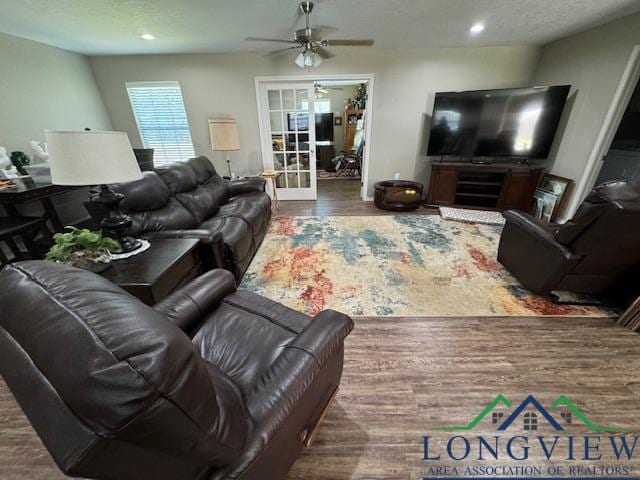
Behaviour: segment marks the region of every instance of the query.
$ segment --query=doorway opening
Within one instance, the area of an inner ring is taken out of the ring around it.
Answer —
[[[627,181],[640,180],[640,81],[638,81],[626,108],[621,121],[615,132],[613,140],[607,152],[603,158],[602,166],[594,185],[599,185],[605,182],[617,180],[623,180]]]
[[[279,200],[365,200],[368,175],[371,121],[370,113],[372,104],[373,74],[333,76],[305,75],[255,78],[264,171],[274,171],[278,178],[276,182],[276,193]]]
[[[316,145],[318,192],[318,198],[322,200],[358,200],[360,196],[362,177],[362,163],[365,139],[365,129],[367,118],[367,79],[361,80],[327,80],[314,82],[316,122]]]
[[[637,92],[640,79],[640,45],[636,45],[633,49],[600,131],[583,175],[577,186],[576,192],[572,199],[568,212],[568,218],[574,215],[578,207],[594,186],[620,174],[628,175],[633,169],[628,166],[640,163],[637,153],[631,155],[631,160],[626,159],[620,160],[618,151],[622,145],[628,154],[629,142],[620,143],[621,138],[628,136],[623,133],[614,146],[614,140],[617,136],[619,127],[628,111],[636,108],[631,103]],[[612,164],[605,167],[610,159]]]

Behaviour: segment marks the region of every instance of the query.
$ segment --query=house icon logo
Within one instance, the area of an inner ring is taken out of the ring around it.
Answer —
[[[544,421],[556,431],[564,431],[566,426],[581,423],[593,432],[623,432],[625,428],[602,426],[594,423],[572,402],[566,396],[561,395],[554,401],[549,409],[545,408],[533,395],[529,395],[508,415],[501,411],[496,411],[498,407],[511,408],[512,404],[503,394],[499,394],[477,415],[467,425],[442,427],[432,429],[438,431],[471,431],[485,418],[491,414],[492,425],[496,425],[497,431],[504,431],[515,425],[521,425],[524,431],[536,431]]]

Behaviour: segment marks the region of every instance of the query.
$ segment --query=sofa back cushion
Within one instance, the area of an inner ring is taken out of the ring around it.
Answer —
[[[153,231],[187,229],[196,227],[199,223],[187,208],[174,198],[171,191],[163,179],[155,172],[144,172],[142,180],[113,185],[114,191],[124,194],[124,198],[120,205],[121,210],[132,217],[132,226],[129,233],[134,236]]]
[[[557,234],[558,240],[570,241],[569,248],[575,253],[584,257],[580,264],[574,269],[574,273],[605,276],[615,276],[640,264],[640,228],[636,228],[640,223],[640,182],[628,182],[618,181],[603,184],[595,188],[582,204],[573,219],[561,226]]]
[[[198,225],[218,212],[220,205],[220,197],[213,192],[199,185],[195,171],[190,166],[185,163],[177,163],[171,165],[164,169],[157,171],[160,176],[172,193],[175,199],[189,211],[195,219]]]
[[[228,183],[218,174],[214,166],[208,158],[204,156],[189,159],[185,162],[193,171],[196,176],[197,183],[212,193],[215,197],[219,205],[221,206],[227,203],[231,197]]]

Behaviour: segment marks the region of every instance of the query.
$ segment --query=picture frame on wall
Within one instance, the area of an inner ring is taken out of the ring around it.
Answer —
[[[548,222],[555,222],[563,210],[574,182],[570,179],[546,173],[542,178],[539,185],[536,189],[534,196],[533,216]]]
[[[343,120],[342,116],[335,116],[334,119],[334,126],[342,126]]]

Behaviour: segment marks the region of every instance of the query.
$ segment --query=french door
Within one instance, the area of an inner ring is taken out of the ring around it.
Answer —
[[[316,179],[315,134],[314,91],[313,82],[302,82],[298,83],[259,83],[259,103],[261,123],[260,125],[264,171],[275,171],[278,175],[276,179],[276,194],[279,200],[315,200],[317,196]]]

